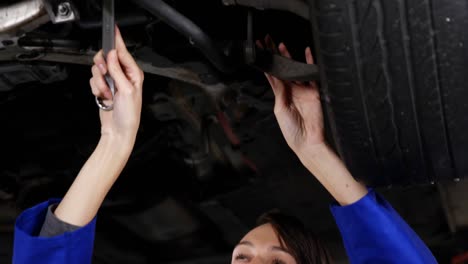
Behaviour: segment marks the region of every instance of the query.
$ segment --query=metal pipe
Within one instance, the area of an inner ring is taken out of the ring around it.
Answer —
[[[202,29],[189,19],[167,4],[161,0],[134,0],[134,2],[143,8],[149,11],[149,12],[163,21],[183,35],[188,38],[191,44],[199,49],[216,68],[222,72],[227,73],[233,72],[234,68],[229,62],[228,57],[223,54],[214,44],[212,40]]]
[[[286,11],[293,13],[309,21],[309,9],[308,4],[300,0],[223,0],[223,5],[237,5],[251,7],[262,10],[267,9],[279,10]]]

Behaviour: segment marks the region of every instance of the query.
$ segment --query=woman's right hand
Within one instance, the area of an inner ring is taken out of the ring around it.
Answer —
[[[64,222],[78,226],[83,226],[89,223],[95,216],[105,197],[121,173],[127,162],[134,145],[139,125],[142,105],[142,95],[143,73],[127,49],[118,28],[116,28],[116,50],[109,51],[106,64],[101,50],[94,58],[95,64],[92,68],[93,76],[90,81],[93,95],[104,99],[106,104],[113,99],[113,111],[107,111],[100,110],[101,128],[101,138],[96,148],[81,170],[55,211],[55,215]],[[105,81],[104,75],[108,72],[114,81],[116,90],[113,98],[111,92]]]
[[[139,67],[132,56],[128,51],[118,28],[116,26],[116,49],[109,52],[107,58],[107,64],[104,59],[102,50],[95,55],[92,70],[93,77],[90,80],[93,95],[104,99],[106,104],[113,103],[113,111],[108,111],[100,110],[101,132],[101,136],[115,136],[121,139],[129,139],[134,140],[139,127],[142,104],[142,89],[144,77],[144,73]],[[107,72],[114,80],[116,90],[112,103],[112,95],[104,77]]]

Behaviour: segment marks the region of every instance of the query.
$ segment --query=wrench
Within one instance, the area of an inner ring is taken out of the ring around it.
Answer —
[[[102,45],[104,58],[106,59],[108,54],[111,50],[115,48],[115,9],[114,0],[103,0],[103,12],[102,35]],[[114,99],[115,93],[115,86],[114,81],[110,75],[106,72],[105,79],[107,84],[111,91],[112,95],[112,99]],[[95,98],[97,104],[99,108],[105,111],[113,111],[113,103],[109,105],[104,104],[102,98]]]

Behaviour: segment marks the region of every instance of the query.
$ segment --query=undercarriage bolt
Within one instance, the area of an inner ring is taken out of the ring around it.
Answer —
[[[64,16],[65,17],[69,15],[70,13],[70,4],[68,2],[64,2],[58,5],[58,13],[60,16]]]

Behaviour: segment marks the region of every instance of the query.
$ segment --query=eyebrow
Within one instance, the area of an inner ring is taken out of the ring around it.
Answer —
[[[237,246],[243,245],[251,247],[254,247],[253,243],[249,241],[241,241]]]
[[[283,247],[273,246],[270,249],[270,250],[275,251],[280,251],[288,254],[292,256],[291,252]]]
[[[292,256],[291,252],[283,247],[273,246],[269,248],[271,249],[269,250],[274,251],[278,251],[283,252]],[[236,246],[245,245],[243,246],[255,247],[253,243],[249,241],[242,241]]]

